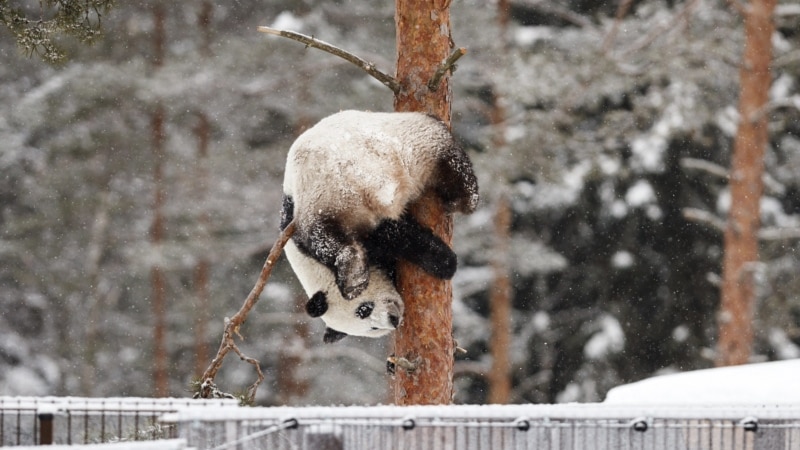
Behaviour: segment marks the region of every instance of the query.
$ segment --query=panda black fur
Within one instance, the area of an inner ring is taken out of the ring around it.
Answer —
[[[450,212],[472,213],[478,204],[478,187],[470,161],[441,121],[421,113],[380,113],[345,111],[327,117],[298,137],[289,151],[285,172],[281,230],[294,218],[297,230],[285,247],[286,255],[309,298],[305,309],[313,317],[321,317],[327,325],[324,342],[335,342],[348,335],[380,337],[397,328],[403,315],[403,302],[394,285],[394,270],[397,259],[402,258],[420,266],[427,272],[442,279],[450,279],[456,271],[456,256],[447,244],[408,215],[405,209],[428,188],[433,188]]]

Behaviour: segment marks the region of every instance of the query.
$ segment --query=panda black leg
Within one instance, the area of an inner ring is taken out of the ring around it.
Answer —
[[[308,224],[300,224],[293,239],[301,250],[329,268],[334,272],[336,283],[343,297],[349,300],[355,298],[367,288],[369,280],[369,269],[366,251],[363,246],[344,233],[334,222],[321,221]]]
[[[367,288],[369,281],[369,271],[366,252],[362,246],[357,244],[353,244],[342,247],[337,256],[335,262],[336,282],[339,289],[344,298],[351,300],[359,295]]]
[[[468,214],[474,211],[477,207],[479,197],[477,179],[474,173],[472,165],[468,157],[460,147],[454,144],[443,156],[439,163],[439,173],[436,191],[450,213],[456,211]]]
[[[424,227],[407,214],[399,221],[384,221],[369,237],[366,242],[368,252],[373,256],[388,258],[395,258],[400,257],[420,267],[428,273],[442,279],[451,279],[455,273],[457,266],[457,257],[450,247],[429,229]]]

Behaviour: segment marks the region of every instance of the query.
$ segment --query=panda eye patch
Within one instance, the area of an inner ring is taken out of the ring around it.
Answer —
[[[373,311],[374,307],[374,302],[366,302],[361,304],[360,304],[356,310],[356,316],[361,319],[365,319],[370,316]]]

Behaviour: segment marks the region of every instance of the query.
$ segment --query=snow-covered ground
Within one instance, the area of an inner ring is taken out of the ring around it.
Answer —
[[[623,405],[678,405],[685,406],[700,405],[704,406],[723,405],[800,405],[800,359],[692,371],[655,377],[610,389],[604,404]]]

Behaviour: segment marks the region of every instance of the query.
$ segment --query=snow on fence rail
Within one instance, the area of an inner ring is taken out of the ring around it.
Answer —
[[[529,449],[590,450],[646,449],[661,450],[709,450],[800,449],[800,407],[656,407],[636,407],[595,404],[554,405],[374,407],[248,408],[217,408],[204,411],[186,410],[164,416],[164,422],[177,425],[179,436],[198,449],[224,450],[229,448],[268,449],[361,450],[401,449],[426,450]]]
[[[177,433],[173,425],[162,424],[159,419],[163,414],[177,411],[182,408],[204,409],[210,406],[221,407],[232,407],[237,404],[237,400],[200,400],[173,398],[96,398],[50,397],[0,397],[0,446],[19,446],[49,443],[70,445],[109,442],[149,440],[173,438]]]

